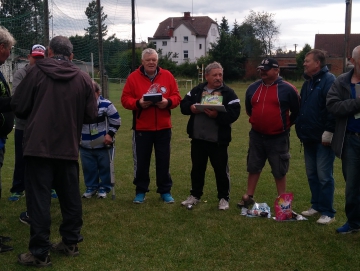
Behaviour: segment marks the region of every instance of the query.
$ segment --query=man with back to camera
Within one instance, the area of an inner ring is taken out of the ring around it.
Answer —
[[[360,231],[360,140],[360,45],[353,49],[350,61],[355,66],[350,71],[339,76],[329,90],[326,101],[327,108],[335,117],[335,130],[331,144],[336,156],[342,160],[342,172],[346,183],[345,188],[345,211],[347,219],[346,223],[342,226],[336,229],[336,233],[345,234],[352,233]]]
[[[313,49],[306,54],[304,62],[304,77],[306,80],[303,84],[301,91],[301,103],[300,112],[297,118],[295,127],[298,136],[304,147],[304,153],[306,172],[311,193],[311,207],[307,210],[301,213],[305,216],[312,216],[320,212],[321,216],[316,222],[320,224],[329,224],[335,221],[335,211],[333,207],[334,188],[333,166],[335,155],[330,146],[335,126],[335,120],[332,114],[329,113],[326,107],[326,96],[336,77],[330,72],[326,65],[325,52],[317,49]]]
[[[5,144],[8,132],[9,134],[13,127],[14,118],[12,113],[10,112],[11,110],[10,104],[11,98],[10,89],[0,69],[0,111],[1,115],[0,122],[0,182],[0,199],[1,197],[1,169],[3,164],[5,151]],[[10,32],[4,27],[0,26],[0,65],[3,65],[8,57],[10,56],[11,49],[16,42]],[[13,250],[13,247],[3,244],[3,243],[11,241],[11,238],[7,236],[0,236],[0,253],[1,253]],[[11,113],[2,114],[5,112],[9,112]]]
[[[296,88],[292,85],[284,80],[279,76],[280,68],[278,62],[272,58],[265,58],[257,68],[260,73],[261,79],[250,85],[246,91],[245,100],[246,111],[249,116],[249,121],[252,127],[249,133],[249,144],[247,164],[248,177],[247,186],[247,192],[242,196],[242,200],[238,203],[238,207],[243,207],[247,208],[254,203],[253,196],[262,170],[265,165],[266,160],[268,160],[275,180],[278,196],[286,192],[286,176],[289,166],[290,153],[289,152],[289,134],[291,125],[293,124],[298,114],[300,106],[300,99]]]
[[[190,196],[180,204],[185,206],[190,205],[195,205],[199,202],[203,194],[203,190],[208,159],[209,159],[214,170],[218,194],[217,195],[219,201],[218,206],[219,210],[227,210],[229,206],[230,180],[228,160],[228,147],[231,140],[231,124],[237,120],[240,114],[240,101],[234,91],[223,83],[223,69],[220,63],[214,62],[205,67],[205,78],[207,82],[198,85],[185,95],[184,99],[180,102],[181,112],[185,115],[190,115],[187,127],[187,131],[191,140],[191,157],[192,163]],[[203,113],[196,108],[196,104],[201,103],[204,99],[217,100],[219,105],[223,104],[227,112],[219,112],[214,109],[205,109]]]
[[[165,203],[173,203],[174,199],[170,192],[173,184],[169,170],[170,162],[171,120],[171,109],[175,108],[179,105],[181,98],[179,93],[177,84],[172,74],[167,70],[158,67],[158,54],[154,49],[148,48],[143,50],[142,55],[142,65],[136,70],[130,74],[126,81],[121,98],[122,105],[133,112],[133,144],[134,166],[134,185],[136,186],[134,203],[139,204],[143,203],[145,199],[145,195],[149,190],[150,179],[149,174],[149,168],[153,146],[155,151],[156,167],[156,178],[157,192]],[[144,100],[144,94],[155,94],[160,97],[160,101],[154,103],[151,101]]]
[[[82,207],[79,186],[79,172],[78,157],[81,132],[83,123],[90,123],[97,118],[97,106],[91,78],[72,63],[73,53],[73,46],[68,38],[58,35],[51,40],[48,51],[48,58],[37,61],[19,85],[11,103],[17,117],[27,119],[27,123],[24,131],[23,152],[26,160],[25,173],[25,181],[26,201],[29,215],[31,219],[30,231],[29,252],[18,255],[18,262],[23,265],[41,267],[52,265],[49,255],[49,250],[62,253],[68,256],[79,256],[78,243],[84,240],[80,232],[83,223],[82,218]],[[56,244],[51,244],[49,240],[51,220],[50,216],[51,192],[53,186],[57,192],[63,219],[59,229],[62,241]]]

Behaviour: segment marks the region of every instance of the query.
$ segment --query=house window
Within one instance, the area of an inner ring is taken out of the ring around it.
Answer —
[[[215,36],[215,28],[212,28],[211,31],[211,35],[214,36]]]
[[[188,50],[184,50],[183,53],[184,51],[184,59],[187,59],[188,57]]]
[[[162,46],[167,46],[167,41],[162,41]]]
[[[156,48],[156,41],[151,42],[153,43],[154,47],[155,50]]]
[[[202,44],[199,44],[199,49],[202,49]]]
[[[175,35],[174,39],[176,43],[177,41],[177,37]]]
[[[184,42],[187,43],[188,41],[188,36],[184,36]]]

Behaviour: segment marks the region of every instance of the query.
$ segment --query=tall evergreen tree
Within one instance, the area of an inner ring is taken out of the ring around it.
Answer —
[[[93,0],[93,1],[89,3],[88,7],[86,8],[85,13],[88,19],[89,27],[85,28],[86,33],[84,33],[90,37],[90,39],[97,39],[98,37],[98,12],[97,5],[95,0]],[[107,16],[103,11],[103,7],[100,8],[101,16],[101,21],[102,37],[105,37],[107,34],[107,25],[103,22],[106,20]]]

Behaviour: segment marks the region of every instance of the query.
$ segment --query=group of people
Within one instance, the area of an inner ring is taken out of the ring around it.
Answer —
[[[21,138],[16,155],[23,159],[24,185],[28,214],[31,219],[29,252],[18,255],[18,262],[24,265],[41,267],[52,265],[48,251],[60,252],[68,256],[79,256],[78,243],[82,241],[82,205],[79,187],[79,151],[82,163],[86,190],[81,197],[90,198],[95,195],[99,198],[105,198],[112,188],[109,166],[112,154],[115,135],[121,124],[121,118],[113,104],[101,96],[99,85],[72,63],[73,46],[67,37],[57,36],[52,39],[47,49],[41,45],[32,46],[30,56],[41,55],[26,69],[11,98],[9,86],[0,71],[0,111],[5,125],[7,111],[11,119],[13,112],[19,122],[26,120],[23,127],[16,126],[14,139]],[[304,147],[306,172],[311,193],[311,208],[301,213],[306,216],[321,215],[317,223],[328,224],[336,220],[333,205],[334,188],[333,167],[335,155],[342,159],[343,176],[346,182],[346,200],[345,207],[347,222],[336,230],[339,234],[360,231],[360,183],[357,178],[360,174],[360,71],[360,45],[354,49],[351,60],[354,65],[353,69],[337,78],[328,71],[324,51],[314,49],[307,53],[304,62],[304,73],[305,81],[299,94],[295,87],[281,78],[279,62],[272,58],[265,58],[258,67],[261,79],[247,87],[245,98],[245,107],[251,126],[247,162],[247,189],[237,206],[246,208],[255,203],[254,194],[263,167],[268,159],[275,180],[278,196],[286,192],[286,175],[288,171],[290,158],[290,127],[295,124],[296,132]],[[158,54],[154,49],[148,48],[142,52],[142,65],[128,77],[121,96],[122,106],[133,112],[132,135],[135,195],[133,201],[136,205],[144,203],[149,189],[150,180],[149,169],[153,148],[155,153],[157,192],[165,203],[175,203],[171,191],[173,183],[170,173],[171,119],[171,110],[180,105],[181,113],[188,116],[187,132],[191,141],[191,183],[190,196],[180,203],[185,206],[200,204],[205,182],[205,174],[209,158],[215,174],[219,210],[228,210],[230,197],[230,178],[228,160],[228,147],[231,141],[231,126],[239,118],[241,106],[235,91],[223,82],[223,68],[219,62],[210,63],[205,69],[205,82],[196,86],[181,98],[175,78],[170,72],[158,66]],[[50,207],[52,188],[57,192],[63,219],[59,229],[62,241],[53,245],[50,241]],[[5,62],[15,41],[11,34],[4,28],[0,26],[0,65]],[[0,128],[0,166],[3,160],[5,139],[12,127],[5,131]],[[10,251],[11,247],[3,244],[12,238],[0,235],[0,252]],[[21,187],[18,194],[13,196],[22,196]]]

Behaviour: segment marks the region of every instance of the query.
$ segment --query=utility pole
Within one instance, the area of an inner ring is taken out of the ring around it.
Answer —
[[[347,59],[350,58],[350,44],[351,24],[351,20],[352,4],[352,0],[345,0],[346,5],[345,24],[345,37],[344,44],[345,44],[344,48],[343,65],[343,72],[346,72]]]
[[[135,0],[131,0],[132,10],[132,66],[131,71],[134,71],[135,69]]]
[[[295,48],[295,56],[297,51],[297,49],[296,51],[297,47],[298,44],[294,44]]]
[[[97,0],[96,3],[97,3],[98,17],[98,42],[99,62],[99,66],[100,84],[102,89],[102,93],[105,98],[109,98],[109,95],[106,82],[105,81],[104,71],[103,50],[103,43],[102,30],[101,11],[101,7],[100,0]]]
[[[48,0],[44,0],[44,38],[43,43],[45,47],[49,45],[49,13]]]

